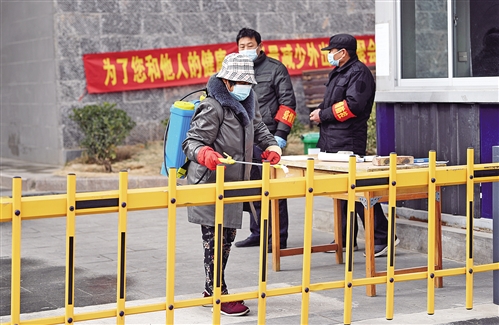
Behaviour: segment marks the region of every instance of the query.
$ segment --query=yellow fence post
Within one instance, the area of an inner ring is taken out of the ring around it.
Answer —
[[[126,242],[127,220],[127,209],[128,178],[128,174],[126,170],[122,170],[119,174],[119,184],[118,231],[118,235],[117,278],[117,315],[116,324],[125,324],[125,314],[126,292]]]
[[[393,320],[394,306],[394,286],[395,256],[395,248],[394,244],[395,240],[395,218],[396,214],[397,176],[397,153],[390,153],[389,180],[388,219],[388,249],[386,291],[386,320]]]
[[[74,266],[75,254],[74,256],[75,248],[75,227],[76,205],[76,175],[72,173],[67,175],[67,184],[66,197],[67,203],[66,207],[67,211],[66,224],[66,264],[65,287],[65,324],[71,324],[74,320]]]
[[[435,213],[436,191],[436,152],[432,149],[429,153],[428,185],[428,237],[427,252],[428,250],[427,259],[427,312],[430,316],[434,314],[434,305],[435,283],[435,242],[436,226]]]
[[[269,190],[270,186],[270,163],[264,160],[262,170],[262,197],[261,202],[260,243],[260,265],[259,276],[258,299],[258,324],[265,324],[266,320],[266,292],[267,288],[266,284],[267,278],[267,266],[268,250],[269,210],[270,202],[269,198],[270,194]]]
[[[307,167],[305,177],[306,178],[305,183],[306,188],[305,195],[305,208],[304,241],[303,245],[302,288],[301,320],[301,324],[308,324],[310,296],[310,279],[311,261],[312,239],[313,209],[313,203],[314,195],[313,197],[314,185],[314,159],[310,157],[307,161]]]
[[[473,227],[474,195],[474,148],[467,148],[467,173],[466,188],[467,206],[466,210],[467,214],[466,231],[466,309],[471,310],[473,307],[473,263],[474,265],[473,256]]]
[[[216,187],[215,194],[216,192],[215,205],[215,241],[214,264],[213,294],[214,301],[213,306],[213,324],[220,324],[221,312],[221,303],[222,269],[223,239],[223,225],[224,203],[224,175],[225,167],[222,165],[218,165],[216,171]]]
[[[11,273],[11,323],[16,324],[20,323],[20,295],[21,273],[21,225],[22,211],[21,207],[22,185],[22,181],[21,177],[14,177],[12,183],[12,204],[13,202],[12,211],[13,212],[12,219],[12,250]]]
[[[170,168],[169,175],[171,175],[168,179],[168,211],[167,234],[167,244],[166,287],[166,324],[174,324],[174,298],[175,276],[175,266],[176,244],[176,219],[177,199],[176,178],[173,176],[176,175],[176,168]]]
[[[356,169],[356,155],[351,155],[349,159],[348,186],[347,222],[346,241],[346,255],[345,274],[344,297],[344,324],[348,325],[351,323],[352,301],[353,281],[353,241],[354,221],[356,217],[355,206]],[[338,249],[342,249],[341,243],[338,243]]]

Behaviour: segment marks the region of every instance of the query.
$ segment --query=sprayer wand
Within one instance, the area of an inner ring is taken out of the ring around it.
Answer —
[[[227,157],[225,158],[219,158],[219,161],[225,164],[234,164],[236,163],[241,164],[254,165],[259,166],[263,166],[263,163],[255,163],[251,162],[239,161],[234,160],[231,156],[224,152],[223,154]],[[271,167],[283,169],[283,172],[287,174],[289,170],[288,169],[285,165],[277,164],[273,164],[275,165],[271,165]]]

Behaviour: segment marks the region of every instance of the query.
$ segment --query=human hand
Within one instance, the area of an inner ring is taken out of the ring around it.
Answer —
[[[223,156],[208,146],[204,146],[199,150],[197,158],[198,162],[202,165],[207,167],[208,169],[212,170],[216,170],[216,166],[221,163],[219,159],[219,158],[223,158]]]
[[[280,154],[274,151],[271,151],[267,150],[263,152],[261,156],[262,159],[265,160],[269,161],[271,165],[275,165],[275,164],[279,163],[279,162],[281,158]]]
[[[310,116],[310,121],[312,121],[318,124],[321,122],[319,114],[320,110],[321,109],[316,109],[310,113],[309,118]]]
[[[278,136],[274,136],[275,140],[277,141],[278,145],[280,148],[284,148],[286,146],[287,142],[287,141],[282,138]]]

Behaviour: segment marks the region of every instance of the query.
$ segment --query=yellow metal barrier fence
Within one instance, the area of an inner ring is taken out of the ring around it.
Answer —
[[[30,197],[22,197],[21,178],[15,177],[12,184],[12,198],[1,198],[0,222],[12,222],[11,322],[3,324],[70,324],[81,321],[115,317],[117,324],[125,324],[125,316],[165,310],[167,324],[173,324],[175,309],[213,304],[213,324],[220,324],[220,303],[248,299],[258,299],[258,324],[265,324],[266,297],[294,294],[302,294],[301,324],[308,324],[309,292],[344,288],[344,324],[351,324],[352,287],[386,283],[386,319],[394,319],[394,287],[396,282],[427,279],[427,314],[434,314],[434,290],[436,278],[466,274],[466,309],[473,308],[473,273],[499,270],[499,262],[476,266],[473,261],[473,184],[499,181],[499,164],[473,164],[473,148],[468,148],[467,166],[436,167],[436,154],[431,150],[429,167],[413,170],[396,170],[396,154],[390,154],[390,171],[356,175],[356,164],[354,156],[349,159],[349,174],[314,176],[314,160],[308,160],[305,178],[271,179],[267,176],[260,181],[252,181],[224,183],[224,170],[222,166],[217,167],[217,179],[215,184],[191,185],[178,187],[174,178],[169,179],[168,188],[128,189],[127,172],[119,172],[119,190],[87,193],[76,193],[76,177],[73,173],[67,176],[67,194]],[[66,247],[65,314],[60,316],[26,321],[20,321],[21,247],[22,220],[53,217],[66,217]],[[74,279],[75,217],[80,215],[118,212],[118,248],[116,309],[74,314]],[[168,208],[168,219],[165,302],[131,307],[126,307],[126,228],[128,211],[155,209]],[[176,209],[180,207],[216,204],[214,293],[212,297],[176,301],[174,291],[175,275]],[[261,239],[259,285],[255,291],[227,295],[221,295],[221,259],[220,255],[224,204],[251,201],[262,200]],[[270,199],[305,197],[304,239],[302,285],[275,289],[267,289],[267,243]],[[347,244],[344,280],[320,283],[310,283],[313,196],[348,193]],[[355,193],[376,189],[389,190],[388,212],[389,232],[387,267],[386,275],[369,278],[353,279],[353,225]],[[395,237],[396,191],[407,187],[428,186],[428,265],[426,271],[395,275]],[[450,269],[435,270],[435,219],[436,186],[451,186],[467,184],[466,266]],[[377,182],[373,185],[357,186],[360,180],[389,177],[388,183],[381,185]],[[269,175],[269,163],[263,163],[264,175]]]

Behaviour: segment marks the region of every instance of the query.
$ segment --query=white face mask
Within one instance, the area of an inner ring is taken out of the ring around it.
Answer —
[[[232,92],[230,92],[231,96],[238,101],[242,101],[246,99],[249,95],[251,91],[252,87],[251,85],[247,85],[235,84]]]
[[[258,57],[257,48],[254,49],[242,50],[239,51],[239,54],[242,54],[248,56],[253,62]]]
[[[339,62],[341,58],[337,60],[334,59],[334,56],[340,52],[343,50],[341,50],[334,53],[329,53],[328,55],[328,59],[329,63],[333,66],[339,67],[340,63],[341,62]]]

